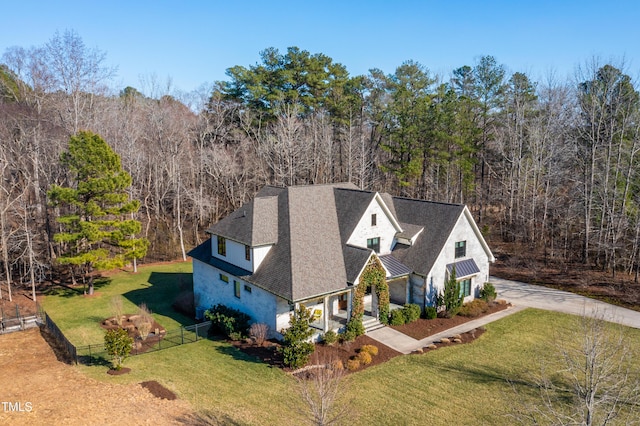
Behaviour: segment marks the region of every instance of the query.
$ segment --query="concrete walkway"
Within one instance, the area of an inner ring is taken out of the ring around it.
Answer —
[[[640,312],[616,306],[568,292],[530,284],[493,277],[490,278],[497,291],[498,298],[508,300],[513,306],[507,309],[460,325],[420,340],[414,339],[389,327],[384,327],[367,333],[367,335],[383,344],[404,354],[408,354],[437,341],[444,337],[450,337],[456,334],[462,334],[530,307],[577,315],[585,315],[604,319],[608,321],[635,328],[640,328]]]

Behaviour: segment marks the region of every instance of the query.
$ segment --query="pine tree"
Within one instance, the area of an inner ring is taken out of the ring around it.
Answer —
[[[59,213],[57,220],[60,225],[59,230],[54,236],[54,241],[60,244],[61,254],[56,261],[63,265],[77,266],[89,281],[89,294],[93,294],[93,271],[122,267],[127,262],[143,257],[146,253],[148,242],[145,238],[134,238],[142,229],[139,221],[125,218],[132,215],[139,210],[139,201],[130,200],[127,191],[132,182],[131,175],[122,169],[120,158],[100,136],[87,131],[81,131],[70,138],[68,151],[61,155],[61,163],[70,171],[73,183],[69,186],[52,185],[48,193],[51,205],[57,208]]]

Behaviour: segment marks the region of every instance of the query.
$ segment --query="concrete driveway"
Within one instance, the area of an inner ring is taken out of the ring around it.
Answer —
[[[640,328],[640,312],[616,306],[572,293],[540,286],[493,277],[489,279],[494,285],[498,294],[498,298],[504,299],[516,306],[530,307],[578,315],[587,315],[602,318],[608,321],[635,328]]]

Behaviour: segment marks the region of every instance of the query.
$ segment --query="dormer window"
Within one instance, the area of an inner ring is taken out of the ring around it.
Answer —
[[[455,258],[465,257],[466,255],[466,241],[460,241],[455,243]]]
[[[371,226],[376,226],[377,224],[377,216],[376,214],[372,214],[371,217]]]
[[[367,239],[367,248],[373,250],[377,253],[381,252],[380,251],[380,237],[377,237],[373,238]]]
[[[218,254],[222,256],[226,256],[226,240],[224,237],[218,236],[217,239],[218,247],[217,245],[217,250]]]

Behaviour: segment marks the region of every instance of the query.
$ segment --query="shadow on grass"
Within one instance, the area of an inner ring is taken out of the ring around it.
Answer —
[[[170,272],[152,272],[150,276],[146,287],[141,289],[133,290],[122,295],[137,306],[144,303],[151,312],[171,318],[184,326],[195,324],[195,319],[177,311],[173,306],[180,293],[186,291],[193,291],[193,284],[192,273]]]
[[[234,359],[240,361],[255,363],[260,364],[267,364],[256,356],[253,356],[245,353],[239,349],[229,344],[216,347],[216,351],[224,355],[230,356]]]
[[[232,420],[227,414],[218,414],[207,410],[201,412],[191,413],[175,419],[177,423],[187,425],[201,426],[216,425],[238,425],[242,424]]]
[[[58,283],[53,285],[44,291],[44,294],[48,296],[57,296],[67,298],[76,297],[84,295],[89,289],[88,284],[86,285],[78,284],[74,286],[62,283]],[[94,291],[98,291],[103,287],[111,283],[111,278],[105,277],[96,277],[94,280]]]

